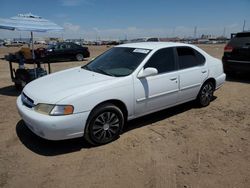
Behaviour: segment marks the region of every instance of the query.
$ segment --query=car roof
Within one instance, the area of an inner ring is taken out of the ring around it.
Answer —
[[[184,43],[168,42],[140,42],[138,43],[129,43],[116,46],[117,47],[121,47],[136,48],[140,48],[153,50],[158,49],[169,47],[184,46],[194,47],[193,46],[193,45],[186,44]]]

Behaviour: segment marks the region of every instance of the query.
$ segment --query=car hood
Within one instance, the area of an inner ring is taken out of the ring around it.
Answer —
[[[80,93],[78,92],[83,92],[87,93],[92,91],[94,89],[99,87],[103,87],[105,82],[115,79],[115,77],[108,76],[83,69],[80,67],[69,69],[68,70],[62,71],[45,76],[35,80],[26,85],[23,91],[27,96],[33,100],[35,104],[40,103],[47,103],[54,104],[65,98]]]

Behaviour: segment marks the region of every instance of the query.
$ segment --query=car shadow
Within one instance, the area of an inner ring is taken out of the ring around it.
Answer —
[[[250,84],[250,74],[235,74],[233,75],[228,75],[227,74],[226,81],[233,82],[237,82],[246,83]]]
[[[20,120],[16,126],[16,131],[17,135],[24,146],[35,153],[40,155],[47,156],[54,156],[79,151],[83,149],[87,149],[93,147],[89,144],[82,138],[80,138],[58,141],[50,141],[39,137],[29,130],[25,125],[24,121]],[[200,108],[192,102],[189,102],[184,104],[183,104],[167,109],[147,115],[137,119],[129,121],[125,126],[122,134],[138,128],[140,128],[157,122],[176,115],[184,112],[189,110],[193,108]],[[214,100],[217,98],[215,97],[212,99]]]
[[[0,95],[13,96],[19,96],[21,93],[21,91],[19,91],[14,87],[16,86],[5,86],[7,87],[0,88]]]
[[[129,121],[125,127],[124,128],[123,133],[128,132],[128,131],[143,127],[157,122],[182,113],[187,111],[191,109],[200,108],[194,101],[192,101],[183,104],[159,111],[142,117]],[[212,100],[213,101],[218,97],[214,96]]]
[[[17,123],[16,128],[16,133],[22,144],[30,150],[37,154],[45,156],[53,156],[74,152],[79,151],[84,148],[90,148],[91,146],[85,141],[81,138],[72,139],[59,141],[54,141],[46,140],[36,135],[31,131],[29,129],[25,124],[23,120],[21,120]]]

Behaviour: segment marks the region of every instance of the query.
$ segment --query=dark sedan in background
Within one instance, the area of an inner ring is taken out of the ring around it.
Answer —
[[[231,75],[235,73],[250,73],[250,32],[241,32],[232,35],[231,39],[225,47],[224,50],[224,54],[222,59],[223,63],[224,70],[226,74]]]
[[[90,51],[89,53],[88,47],[84,47],[74,43],[70,42],[60,42],[58,43],[53,45],[49,45],[47,49],[46,48],[45,56],[46,60],[51,62],[54,61],[62,61],[67,59],[81,61],[90,56]]]

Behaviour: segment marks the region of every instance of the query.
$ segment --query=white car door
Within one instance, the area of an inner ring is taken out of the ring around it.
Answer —
[[[134,81],[135,97],[135,116],[138,116],[162,109],[166,107],[174,105],[177,101],[178,87],[178,75],[173,48],[165,48],[157,51],[152,56],[145,65],[144,69],[148,67],[156,68],[158,71],[158,75],[151,76],[144,78],[140,78],[136,77]]]
[[[205,62],[205,58],[198,52],[194,49],[189,47],[178,47],[176,48],[177,52],[179,69],[180,92],[179,92],[177,101],[180,103],[187,101],[192,100],[196,98],[199,92],[201,85],[207,77],[208,75],[208,69]]]

